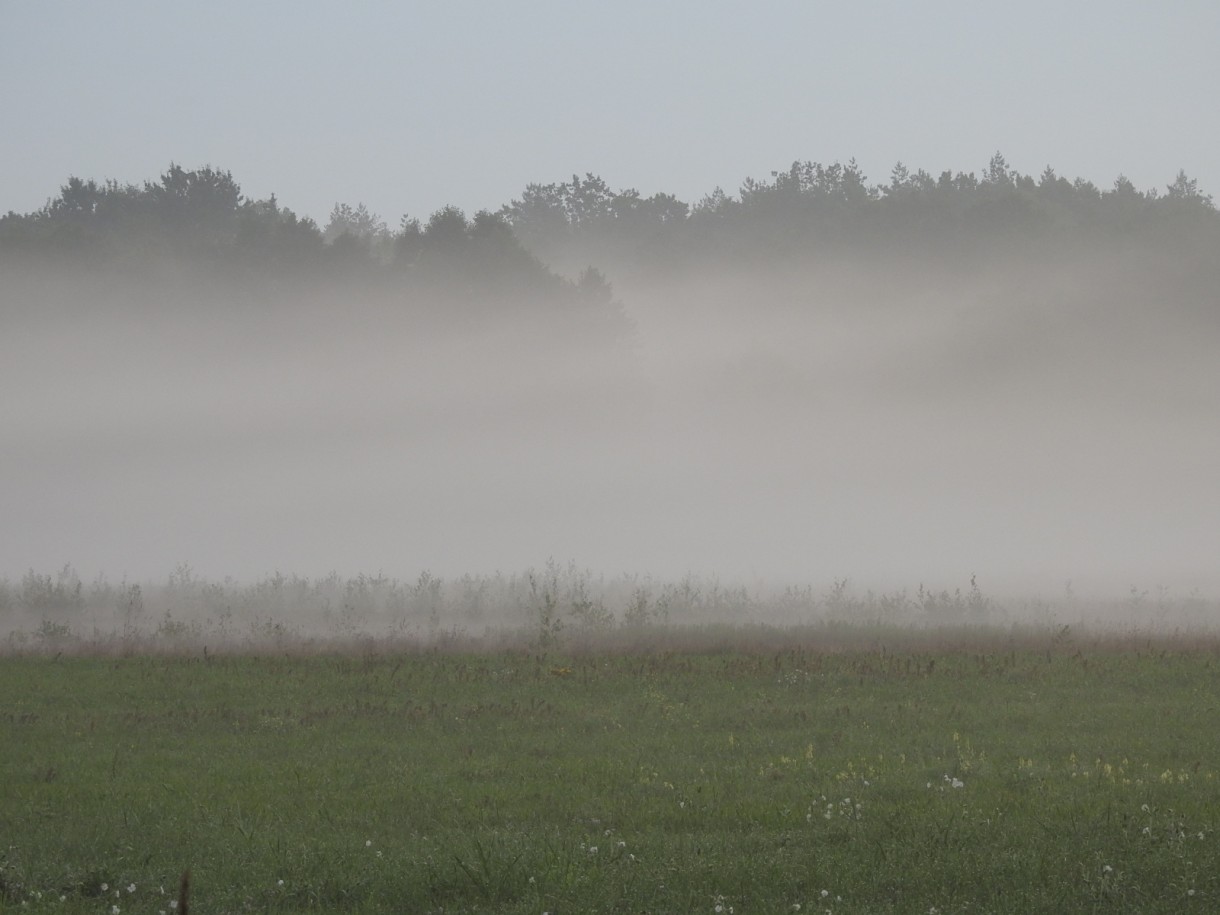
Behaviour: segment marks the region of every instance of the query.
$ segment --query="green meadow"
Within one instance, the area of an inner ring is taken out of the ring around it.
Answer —
[[[189,868],[191,912],[704,913],[1210,912],[1220,906],[1220,644],[1213,640],[975,634],[966,639],[873,632],[833,644],[811,633],[662,650],[639,644],[579,650],[490,650],[474,654],[370,645],[355,651],[83,656],[18,654],[0,658],[0,910],[106,914],[174,912],[181,873]]]

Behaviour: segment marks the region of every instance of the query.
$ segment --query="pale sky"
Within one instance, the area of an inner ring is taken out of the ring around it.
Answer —
[[[761,177],[798,159],[828,162],[856,157],[871,181],[884,181],[898,159],[913,169],[981,171],[997,149],[1021,172],[1037,174],[1047,165],[1106,187],[1122,172],[1142,188],[1163,188],[1183,168],[1208,192],[1220,197],[1220,121],[1214,115],[1220,72],[1220,5],[1211,0],[992,3],[966,0],[729,3],[718,0],[539,2],[163,2],[127,0],[102,4],[0,0],[0,212],[36,210],[70,175],[135,182],[157,177],[173,160],[189,168],[209,164],[230,170],[250,197],[278,196],[281,203],[323,222],[334,202],[366,203],[394,226],[402,214],[424,217],[443,205],[495,209],[533,182],[555,182],[576,173],[597,172],[613,186],[672,192],[691,203],[718,185],[733,193],[746,176]]]

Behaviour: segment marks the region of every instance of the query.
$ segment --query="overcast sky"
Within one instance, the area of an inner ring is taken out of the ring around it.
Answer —
[[[323,222],[334,202],[364,202],[394,225],[403,213],[424,217],[445,204],[495,209],[533,182],[552,182],[586,170],[647,194],[665,190],[692,202],[718,185],[733,193],[746,176],[762,177],[796,159],[828,162],[856,157],[872,181],[884,180],[897,159],[914,169],[980,171],[997,149],[1020,171],[1037,174],[1049,163],[1067,177],[1084,176],[1106,187],[1122,172],[1142,188],[1165,186],[1181,167],[1220,197],[1220,120],[1213,115],[1220,78],[1220,5],[1211,0],[992,3],[968,0],[910,2],[728,2],[697,0],[591,2],[438,0],[434,2],[117,2],[101,4],[0,0],[0,212],[36,210],[71,175],[135,182],[158,176],[172,160],[190,168],[208,163],[231,171],[250,197],[277,195],[283,204]]]

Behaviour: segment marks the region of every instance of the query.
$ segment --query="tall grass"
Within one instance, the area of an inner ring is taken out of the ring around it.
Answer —
[[[185,563],[160,582],[109,581],[101,575],[86,586],[70,565],[50,575],[30,570],[17,584],[0,579],[0,653],[150,652],[207,649],[214,652],[275,649],[295,651],[419,647],[465,652],[524,645],[539,650],[628,650],[649,645],[709,649],[814,640],[848,649],[881,642],[942,645],[992,639],[999,633],[1019,642],[1057,632],[1107,638],[1182,633],[1203,638],[1220,628],[1220,600],[1135,589],[1110,600],[1084,600],[1067,589],[1056,600],[1004,598],[987,594],[973,575],[963,587],[929,587],[875,593],[839,578],[822,585],[729,584],[689,575],[673,582],[636,575],[603,576],[574,565],[553,562],[521,572],[441,578],[426,571],[407,581],[382,574],[312,578],[276,573],[250,583],[203,580]]]

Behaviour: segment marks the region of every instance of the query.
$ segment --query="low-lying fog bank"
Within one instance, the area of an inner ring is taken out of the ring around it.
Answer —
[[[1220,454],[1220,213],[1184,174],[1163,198],[1117,181],[1114,190],[1013,174],[997,156],[984,177],[908,175],[870,191],[853,168],[805,165],[687,210],[657,212],[646,231],[618,219],[596,182],[539,189],[500,216],[443,210],[396,233],[322,232],[271,201],[245,201],[228,173],[174,169],[142,188],[70,183],[44,212],[0,219],[0,577],[73,563],[145,582],[187,558],[205,573],[251,581],[276,568],[316,577],[334,568],[345,579],[298,603],[296,626],[337,626],[349,579],[364,568],[410,578],[423,568],[451,583],[560,556],[606,571],[647,570],[654,600],[685,575],[747,583],[749,613],[784,622],[786,586],[824,595],[835,578],[873,592],[924,608],[918,584],[969,594],[972,573],[991,595],[1058,595],[1068,578],[1088,597],[1169,586],[1174,594],[1220,594],[1216,557]],[[561,206],[594,194],[606,225],[595,232]],[[483,626],[481,603],[448,595],[458,623]],[[522,617],[531,601],[496,597],[494,619]],[[147,590],[144,613],[188,612]],[[607,596],[605,605],[620,619],[631,598]],[[236,588],[215,609],[249,604]],[[381,616],[415,621],[395,601]],[[1023,601],[996,598],[1013,615]]]
[[[1213,313],[1189,316],[1201,293],[1174,297],[1167,269],[1078,263],[1057,267],[1015,264],[935,277],[905,275],[896,264],[844,263],[787,275],[721,274],[664,285],[626,285],[622,296],[639,334],[632,348],[588,346],[524,318],[436,328],[388,304],[326,296],[240,307],[185,289],[166,311],[116,304],[115,289],[57,318],[58,290],[30,300],[0,338],[0,430],[0,574],[10,578],[67,561],[146,579],[186,558],[208,573],[252,578],[279,567],[308,573],[430,569],[447,577],[525,567],[548,555],[572,556],[596,568],[791,583],[847,577],[883,591],[976,574],[997,592],[1054,591],[1071,577],[1082,591],[1164,582],[1181,591],[1220,589],[1215,557],[1220,376]]]
[[[70,566],[53,575],[28,572],[19,583],[0,579],[0,652],[62,651],[267,650],[365,645],[443,647],[472,650],[497,648],[578,649],[582,647],[783,646],[786,637],[807,640],[818,628],[828,643],[847,644],[887,631],[1028,635],[1043,632],[1063,640],[1069,632],[1158,637],[1183,633],[1220,636],[1220,598],[1157,589],[1151,592],[1133,587],[1109,596],[1077,596],[1069,582],[1055,595],[1000,596],[986,592],[976,578],[956,585],[873,591],[839,578],[826,584],[776,587],[759,580],[746,584],[689,576],[672,581],[632,575],[602,576],[575,566],[552,563],[517,573],[441,578],[425,572],[409,582],[378,574],[314,579],[276,574],[251,583],[203,580],[183,564],[161,583],[112,582],[101,576],[85,585]]]

